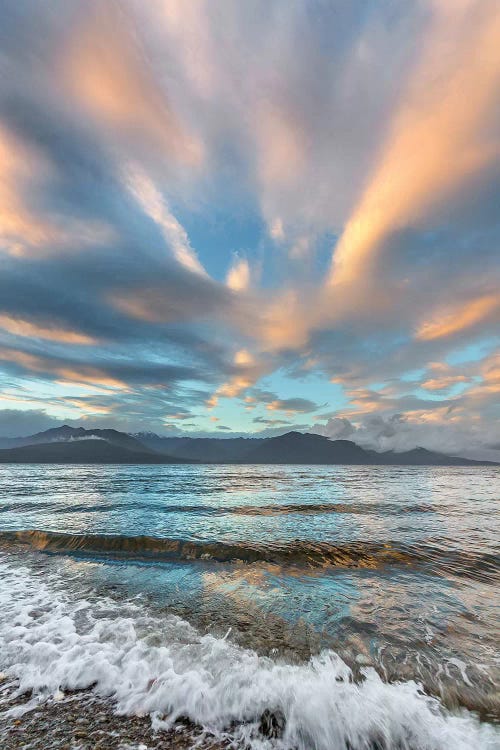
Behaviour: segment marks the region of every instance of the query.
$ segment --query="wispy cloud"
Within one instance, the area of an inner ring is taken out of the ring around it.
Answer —
[[[125,182],[131,193],[144,211],[159,227],[169,248],[178,262],[190,271],[202,274],[207,274],[190,244],[186,231],[171,212],[165,199],[152,180],[138,166],[128,165],[125,171]]]
[[[423,321],[419,326],[416,332],[416,338],[424,341],[437,339],[449,336],[477,325],[484,321],[488,317],[495,313],[500,323],[500,295],[494,294],[488,294],[484,296],[473,299],[463,304],[457,304],[451,308],[439,310],[429,319]]]
[[[401,102],[397,109],[378,163],[358,204],[349,218],[334,253],[330,283],[359,285],[366,276],[390,235],[434,212],[437,204],[500,154],[500,143],[490,130],[497,100],[500,71],[500,56],[498,52],[498,39],[500,35],[500,10],[496,2],[482,2],[434,3],[434,11],[415,71],[403,93]]]
[[[444,425],[457,447],[470,421],[478,445],[482,428],[491,443],[498,414],[499,225],[498,212],[500,133],[498,128],[500,11],[497,0],[338,2],[318,5],[312,13],[306,3],[150,3],[66,0],[24,8],[15,0],[5,0],[0,37],[0,391],[21,409],[32,411],[33,424],[48,424],[55,416],[110,421],[117,426],[203,433],[212,424],[246,434],[264,426],[268,433],[289,427],[291,414],[303,414],[304,429],[316,419],[326,431],[351,430],[359,441],[369,434],[373,444],[403,446],[436,438]]]

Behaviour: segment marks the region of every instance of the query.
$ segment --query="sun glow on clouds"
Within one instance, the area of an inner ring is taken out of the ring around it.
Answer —
[[[389,234],[417,222],[433,209],[435,203],[459,187],[464,180],[500,154],[500,142],[484,138],[484,129],[493,109],[500,76],[500,5],[487,0],[480,4],[469,2],[436,2],[431,29],[422,51],[421,59],[405,92],[377,166],[359,203],[350,218],[335,250],[329,282],[336,284],[355,284],[368,275]]]
[[[238,256],[227,274],[226,282],[227,286],[234,291],[243,291],[249,288],[250,280],[250,268],[248,262],[245,258],[238,258]]]
[[[36,149],[19,140],[12,132],[3,126],[0,117],[0,253],[4,250],[11,255],[21,257],[37,254],[51,254],[68,245],[78,248],[96,244],[112,242],[116,238],[112,228],[103,222],[90,221],[86,222],[36,210],[30,206],[28,196],[35,184],[42,191],[45,183],[54,178],[53,169],[47,159]]]
[[[457,305],[453,308],[440,311],[432,318],[423,322],[417,329],[416,338],[425,341],[450,336],[480,323],[488,316],[495,312],[500,313],[500,295],[487,295],[472,300],[464,305]]]
[[[62,16],[39,5],[29,13],[5,0],[5,27],[13,30],[2,42],[0,112],[0,391],[11,394],[12,382],[32,384],[17,397],[56,416],[65,413],[116,419],[120,427],[200,430],[219,420],[235,429],[284,429],[295,414],[332,436],[343,430],[378,445],[406,447],[443,425],[457,437],[468,420],[481,425],[489,442],[498,413],[498,342],[500,267],[495,251],[500,241],[497,205],[500,137],[496,116],[500,87],[500,7],[497,0],[437,0],[422,4],[383,0],[367,13],[357,3],[331,2],[312,13],[302,4],[269,2],[218,4],[173,2],[163,3],[54,1]],[[482,339],[494,342],[471,362],[460,359],[460,352]],[[22,53],[31,40],[37,63]],[[331,382],[337,383],[338,401],[331,403]],[[45,399],[32,402],[36,382]],[[331,237],[339,237],[332,254]]]
[[[195,252],[190,245],[187,233],[169,209],[166,201],[151,179],[137,166],[129,165],[125,172],[125,181],[131,193],[147,215],[151,217],[160,228],[167,244],[171,249],[177,261],[191,271],[204,275],[206,273]]]
[[[92,337],[78,332],[55,327],[44,327],[32,322],[7,315],[0,314],[0,328],[9,333],[18,336],[25,337],[38,338],[70,344],[90,345],[98,343],[96,339]]]
[[[12,254],[21,255],[27,246],[37,246],[46,242],[50,239],[54,239],[55,229],[45,221],[34,221],[28,209],[24,204],[21,191],[23,186],[28,180],[41,176],[48,170],[48,166],[38,154],[17,141],[13,135],[4,128],[0,128],[0,242]]]
[[[125,382],[111,376],[95,367],[83,365],[74,368],[60,363],[43,356],[0,346],[0,361],[8,362],[19,365],[31,372],[42,374],[63,380],[113,388],[117,388],[124,391],[128,389]]]
[[[75,93],[79,104],[101,123],[122,133],[129,145],[137,142],[137,136],[142,134],[143,144],[149,153],[154,150],[161,159],[171,158],[196,167],[203,161],[203,149],[201,143],[187,131],[169,102],[167,93],[157,79],[147,57],[147,51],[140,48],[134,28],[128,21],[126,12],[108,1],[83,7],[84,19],[65,49],[61,64],[63,68],[65,82],[69,90]]]

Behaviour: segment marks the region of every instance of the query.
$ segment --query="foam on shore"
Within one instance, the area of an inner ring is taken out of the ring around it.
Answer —
[[[500,746],[499,728],[478,721],[471,713],[451,714],[443,709],[436,699],[426,696],[415,682],[385,684],[373,669],[364,669],[364,681],[356,684],[348,667],[334,652],[326,651],[301,666],[278,662],[232,644],[229,639],[200,634],[180,617],[150,615],[139,601],[118,602],[97,596],[86,599],[64,590],[67,583],[57,573],[45,578],[0,559],[0,668],[19,685],[18,692],[33,691],[33,702],[10,710],[17,713],[60,691],[92,688],[100,696],[112,698],[119,713],[134,715],[150,714],[156,727],[168,727],[181,715],[221,737],[228,735],[257,749],[277,743],[281,748],[366,750],[373,747],[406,750],[491,750]],[[286,724],[282,740],[264,740],[257,727],[264,709],[283,712]]]

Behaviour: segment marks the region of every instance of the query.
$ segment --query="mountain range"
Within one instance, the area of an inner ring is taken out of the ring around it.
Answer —
[[[112,429],[88,429],[65,425],[21,438],[0,438],[0,463],[143,464],[200,463],[287,464],[312,464],[448,466],[492,465],[492,462],[480,461],[447,455],[420,448],[398,453],[393,451],[379,452],[364,448],[349,440],[334,440],[312,433],[291,432],[272,438],[210,438],[162,437],[152,433],[137,433],[132,435]]]

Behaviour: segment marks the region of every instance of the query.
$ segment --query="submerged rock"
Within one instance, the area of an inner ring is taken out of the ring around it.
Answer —
[[[259,730],[262,735],[271,739],[277,739],[282,737],[286,724],[286,720],[283,712],[279,709],[272,711],[270,709],[266,709],[262,714],[260,719]]]

